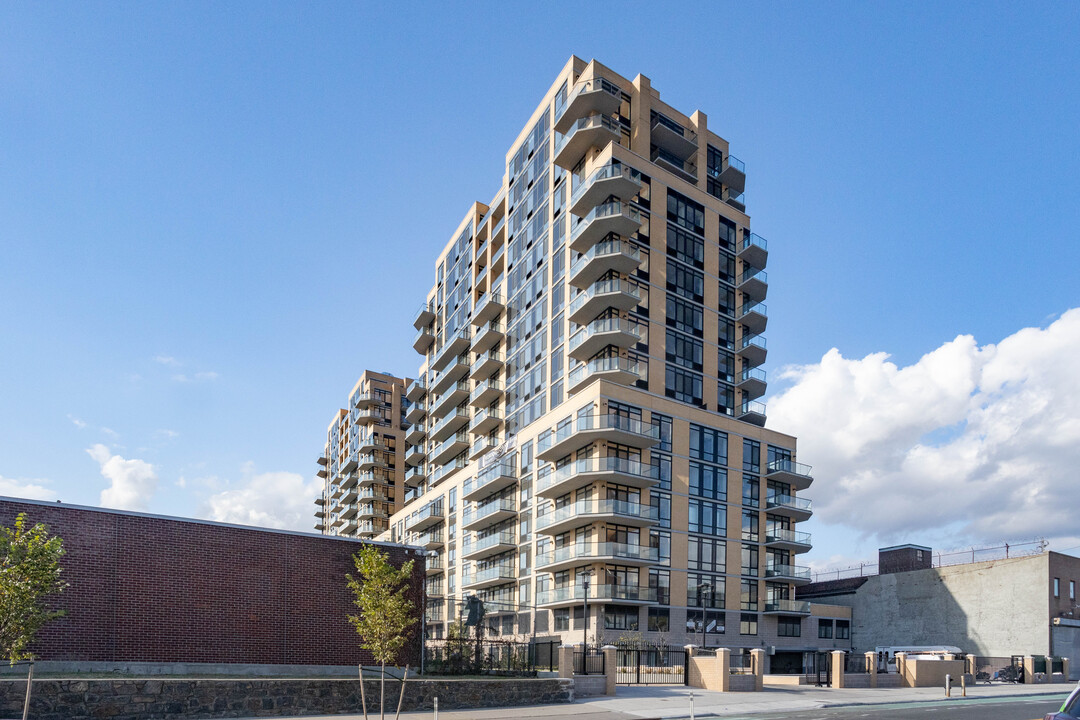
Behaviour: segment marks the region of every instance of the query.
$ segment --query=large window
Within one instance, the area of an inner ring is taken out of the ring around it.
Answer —
[[[726,572],[726,544],[722,539],[693,536],[688,536],[688,568],[692,570],[699,570],[711,572]]]
[[[742,613],[740,617],[740,635],[758,635],[758,616],[755,614]]]
[[[801,617],[778,616],[777,623],[777,635],[781,637],[801,637]]]
[[[709,427],[690,424],[690,457],[722,465],[727,465],[728,449],[728,437],[726,433]]]
[[[605,605],[604,620],[604,629],[635,631],[639,630],[639,609],[636,607],[631,607],[612,605]]]
[[[833,636],[833,620],[829,619],[818,619],[818,638],[825,639],[831,639]]]
[[[704,235],[705,230],[704,223],[704,206],[689,199],[668,188],[667,197],[667,214],[668,220],[700,235]]]
[[[690,532],[722,536],[726,535],[726,506],[722,504],[693,499],[688,501],[689,509],[689,521],[688,528]]]
[[[687,607],[698,607],[723,608],[725,605],[726,589],[725,581],[723,577],[693,573],[687,573]]]
[[[703,369],[703,341],[668,328],[666,336],[666,359],[684,367],[699,371]]]
[[[689,494],[719,500],[726,500],[727,480],[727,472],[725,468],[690,460],[689,467]]]
[[[703,337],[703,308],[669,293],[666,302],[666,321],[667,325],[683,332],[690,333],[698,337]]]
[[[667,263],[667,289],[687,299],[700,303],[704,302],[704,275],[699,271],[695,270],[670,258]]]
[[[669,632],[670,628],[670,619],[669,614],[670,612],[668,608],[660,608],[650,607],[648,610],[648,630],[652,632]]]
[[[704,241],[670,223],[667,228],[668,254],[681,261],[699,269],[704,269]]]
[[[836,620],[835,629],[835,635],[836,639],[850,639],[850,621],[846,620]]]
[[[665,394],[669,397],[682,402],[700,405],[703,403],[703,375],[669,364],[666,366],[665,381]]]
[[[569,609],[567,608],[553,610],[554,618],[554,631],[567,631],[570,629],[569,616]]]

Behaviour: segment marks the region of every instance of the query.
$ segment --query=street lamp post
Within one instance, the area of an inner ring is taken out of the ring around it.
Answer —
[[[706,632],[707,610],[708,603],[707,599],[712,590],[711,584],[704,584],[699,587],[699,593],[702,598],[702,619],[701,623],[702,629],[702,649],[706,649]]]
[[[584,594],[583,614],[584,618],[583,650],[587,655],[587,646],[588,644],[587,635],[589,623],[588,610],[588,597],[590,584],[589,575],[585,575],[583,582]]]

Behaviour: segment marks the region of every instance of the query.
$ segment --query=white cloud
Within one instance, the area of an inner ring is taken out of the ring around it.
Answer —
[[[795,383],[769,402],[770,426],[799,437],[799,459],[814,466],[815,483],[808,495],[814,498],[816,517],[827,523],[845,525],[880,541],[919,541],[923,536],[952,537],[956,546],[1038,536],[1073,544],[1078,534],[1075,516],[1080,450],[1080,309],[1073,309],[1044,329],[1026,327],[995,345],[978,346],[972,336],[959,336],[905,368],[888,361],[885,352],[849,360],[833,348],[816,364],[785,369],[781,377]]]
[[[179,437],[180,432],[165,428],[157,430],[156,435],[162,438],[170,440]]]
[[[155,362],[163,365],[172,366],[179,366],[182,364],[177,359],[171,356],[163,355],[158,355],[154,357]]]
[[[203,509],[203,515],[214,521],[293,530],[311,531],[314,520],[314,499],[323,484],[316,478],[306,482],[300,474],[287,472],[269,472],[255,475],[246,480],[241,488],[219,492],[208,498]]]
[[[111,484],[100,493],[100,504],[105,507],[133,510],[147,510],[149,498],[157,491],[158,479],[154,466],[139,459],[126,459],[118,455],[113,455],[107,446],[97,443],[86,451],[100,465],[102,474]]]
[[[204,371],[189,375],[181,373],[173,375],[171,379],[175,382],[181,383],[202,382],[209,382],[218,379],[219,373],[212,371]]]
[[[79,429],[84,429],[88,426],[86,422],[71,414],[66,415],[70,421]]]
[[[53,490],[44,486],[43,483],[48,483],[48,480],[34,479],[8,478],[0,475],[0,495],[19,498],[51,501],[57,499],[57,493]]]

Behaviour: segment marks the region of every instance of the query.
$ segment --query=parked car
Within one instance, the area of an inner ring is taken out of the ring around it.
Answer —
[[[1072,720],[1080,718],[1080,681],[1057,712],[1046,714],[1043,720]]]

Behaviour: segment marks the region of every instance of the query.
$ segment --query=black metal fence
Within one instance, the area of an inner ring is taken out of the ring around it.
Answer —
[[[863,654],[854,654],[848,653],[845,658],[845,674],[868,674],[871,672],[870,667],[871,661]]]
[[[428,640],[425,649],[425,675],[489,675],[531,677],[536,675],[538,671],[554,671],[558,669],[558,643],[554,641],[535,643],[520,643],[497,641],[454,640],[436,641]]]
[[[732,654],[730,658],[729,670],[730,674],[754,674],[753,660],[753,656],[749,654]]]
[[[583,650],[575,650],[573,654],[574,670],[574,675],[601,675],[605,674],[605,656],[602,650],[598,648],[587,648]]]
[[[685,684],[687,680],[687,653],[686,648],[661,646],[653,647],[622,647],[616,649],[616,682],[623,684]]]

